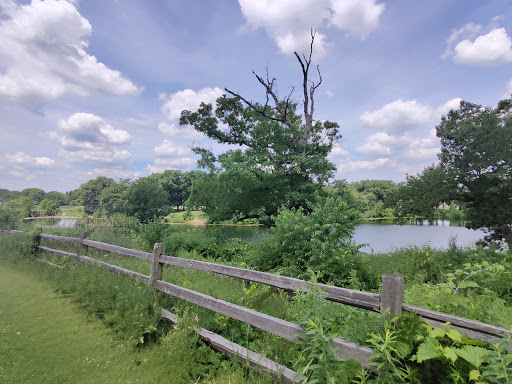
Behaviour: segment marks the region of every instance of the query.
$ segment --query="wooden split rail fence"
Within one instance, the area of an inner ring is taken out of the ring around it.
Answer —
[[[166,282],[162,280],[162,272],[165,264],[227,276],[292,291],[310,292],[311,287],[308,282],[293,278],[229,266],[194,260],[184,259],[165,255],[165,243],[155,243],[153,253],[139,251],[88,239],[89,233],[85,232],[78,238],[67,237],[40,233],[38,237],[36,246],[42,251],[61,256],[76,258],[87,263],[99,265],[119,274],[125,275],[148,285],[148,289],[155,289],[243,322],[291,341],[301,342],[303,331],[299,325]],[[402,275],[388,274],[382,276],[382,288],[380,294],[364,292],[318,283],[325,299],[371,311],[400,315],[401,311],[414,312],[434,327],[441,327],[447,323],[452,327],[472,338],[492,343],[497,342],[510,333],[508,329],[403,303],[404,280]],[[287,383],[301,382],[302,378],[297,376],[295,372],[202,328],[196,331],[215,348],[253,366],[268,372],[277,379]],[[151,271],[149,276],[91,258],[86,255],[89,247],[101,250],[151,261]],[[367,367],[374,350],[335,337],[333,344],[342,360],[356,358],[363,366]],[[42,239],[77,244],[77,253],[66,252],[39,245]],[[177,317],[163,308],[162,317],[170,321],[177,322]],[[23,233],[19,231],[1,231],[9,233]]]

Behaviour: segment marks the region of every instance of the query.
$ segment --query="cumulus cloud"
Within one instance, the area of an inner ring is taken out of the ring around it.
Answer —
[[[190,149],[185,146],[178,145],[168,140],[164,140],[164,142],[160,145],[153,149],[158,157],[165,157],[182,156],[186,155],[190,153]]]
[[[94,179],[100,176],[108,177],[114,179],[134,179],[138,178],[142,176],[140,172],[128,171],[124,170],[120,167],[112,167],[110,168],[95,168],[89,171],[79,173],[84,180],[89,180]]]
[[[445,59],[451,57],[457,63],[478,66],[495,66],[512,61],[512,40],[504,28],[498,25],[503,17],[495,17],[487,27],[477,24],[469,23],[458,29],[453,30],[450,36],[447,40],[447,46],[441,58]]]
[[[310,29],[329,28],[329,27],[344,30],[363,39],[367,37],[372,31],[378,27],[380,17],[384,9],[384,4],[378,3],[374,0],[262,0],[258,1],[244,0],[239,0],[240,7],[249,27],[256,28],[263,28],[270,37],[275,40],[280,50],[285,53],[302,52],[308,52],[311,40]],[[317,32],[315,40],[315,53],[320,56],[325,53],[328,44],[324,33]]]
[[[365,112],[360,118],[362,125],[379,131],[396,134],[400,134],[430,127],[438,123],[440,117],[451,109],[455,109],[459,106],[461,99],[455,98],[450,100],[441,107],[436,108],[420,103],[415,100],[408,101],[404,101],[400,99],[385,105],[377,110]]]
[[[0,157],[0,169],[7,172],[7,173],[16,177],[20,177],[29,180],[33,179],[36,175],[44,175],[46,171],[54,167],[56,163],[55,160],[47,157],[33,157],[22,152],[18,152],[13,154],[6,154]]]
[[[131,139],[131,135],[126,131],[114,128],[106,122],[100,117],[91,114],[83,113],[76,113],[65,120],[61,120],[58,124],[57,129],[50,135],[61,144],[62,148],[59,152],[59,155],[69,162],[83,164],[88,164],[116,166],[126,166],[134,160],[133,155],[127,150],[120,147],[129,143]]]
[[[179,121],[182,110],[196,111],[202,102],[208,104],[212,104],[215,110],[217,98],[221,97],[224,93],[219,87],[207,87],[196,91],[187,89],[170,94],[161,94],[160,97],[162,104],[161,110],[168,119],[168,121],[163,121],[158,124],[158,128],[160,132],[167,136],[172,137],[172,140],[165,140],[158,146],[154,148],[156,158],[153,165],[149,165],[145,168],[151,172],[162,172],[167,169],[173,169],[188,170],[196,164],[196,160],[192,156],[191,148],[199,141],[206,139],[205,135],[197,131],[191,126],[180,126]]]
[[[3,0],[0,4],[0,9],[3,16],[0,20],[0,35],[2,39],[0,46],[0,97],[18,103],[34,108],[69,93],[85,96],[94,93],[101,93],[117,95],[140,93],[139,89],[118,71],[109,68],[86,52],[88,45],[87,38],[92,34],[92,28],[87,19],[83,18],[72,3],[66,1],[50,0],[33,0],[30,4],[19,5],[10,0]]]
[[[146,168],[150,173],[160,173],[170,169],[176,169],[184,171],[188,171],[192,169],[196,164],[196,160],[190,157],[182,157],[178,158],[159,158],[155,159],[154,164],[148,164]]]
[[[404,173],[413,173],[421,171],[425,166],[436,161],[440,146],[440,142],[436,135],[435,127],[440,121],[441,116],[447,114],[450,109],[458,109],[461,99],[455,97],[438,107],[420,103],[415,100],[411,101],[396,100],[374,111],[364,113],[360,119],[361,125],[377,130],[377,132],[371,133],[361,142],[351,146],[350,152],[336,145],[328,158],[337,165],[339,176],[344,177],[352,175],[355,179],[359,178],[359,172],[364,172],[378,178],[396,176],[403,178]]]
[[[492,31],[485,35],[480,36],[473,41],[468,40],[464,40],[458,43],[455,48],[456,53],[454,57],[454,62],[461,64],[468,64],[478,66],[496,66],[508,62],[512,62],[512,40],[503,27]]]
[[[404,101],[400,99],[383,106],[379,109],[374,111],[364,113],[360,118],[361,124],[368,127],[386,132],[403,133],[404,131],[411,130],[421,127],[429,123],[432,118],[433,110],[429,106],[419,103],[415,100],[409,101]]]

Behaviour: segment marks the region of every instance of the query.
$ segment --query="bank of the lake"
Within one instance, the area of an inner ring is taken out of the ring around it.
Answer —
[[[456,244],[461,247],[471,246],[484,237],[485,233],[481,230],[466,229],[461,223],[454,223],[444,220],[431,221],[423,220],[412,220],[400,225],[396,220],[373,220],[356,225],[353,238],[354,242],[359,245],[366,244],[361,250],[367,253],[380,253],[391,252],[396,249],[407,247],[422,247],[426,246],[437,249],[447,249],[451,241],[455,240]],[[247,226],[225,225],[213,225],[207,226],[194,223],[170,223],[169,225],[178,231],[195,231],[226,239],[239,238],[249,242],[258,243],[261,238],[268,235],[268,227],[253,225]],[[47,220],[47,224],[62,228],[70,228],[75,225],[76,219],[63,218]]]

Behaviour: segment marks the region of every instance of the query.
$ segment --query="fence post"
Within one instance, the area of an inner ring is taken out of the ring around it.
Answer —
[[[37,252],[39,251],[39,247],[41,242],[41,236],[40,236],[42,232],[42,228],[40,228],[39,227],[38,232],[34,240],[34,252],[38,253]]]
[[[159,262],[159,256],[165,254],[165,243],[155,243],[152,256],[152,261],[150,273],[150,280],[148,284],[148,289],[153,290],[157,281],[158,280],[162,280],[163,264]]]
[[[80,236],[79,244],[78,245],[77,256],[80,257],[82,253],[85,255],[87,255],[88,250],[88,246],[83,244],[83,241],[88,238],[90,237],[90,232],[82,232]]]
[[[397,274],[383,274],[382,277],[381,300],[380,307],[381,313],[385,313],[386,309],[389,309],[389,314],[399,316],[401,312],[402,308],[404,292],[404,279],[403,275]]]

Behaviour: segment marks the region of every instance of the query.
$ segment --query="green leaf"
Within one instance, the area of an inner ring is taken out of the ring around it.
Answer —
[[[491,353],[492,352],[481,347],[466,345],[459,349],[456,350],[457,355],[470,363],[478,369],[482,363],[485,362]]]
[[[452,347],[444,347],[443,350],[443,355],[453,363],[458,359],[457,355],[455,352],[456,349]]]
[[[472,381],[477,381],[480,377],[481,375],[479,371],[477,370],[472,370],[469,375],[469,380]]]
[[[463,281],[458,284],[459,288],[477,287],[479,287],[479,285],[475,282],[471,281],[467,280],[469,281]]]
[[[446,331],[446,335],[451,339],[454,341],[461,343],[463,342],[462,339],[462,335],[456,330],[452,328],[450,328]]]
[[[422,363],[423,361],[435,358],[442,356],[442,352],[439,344],[437,340],[432,338],[427,338],[424,343],[419,346],[417,354],[413,357],[418,363]]]
[[[444,329],[440,328],[434,328],[429,332],[429,336],[433,338],[437,338],[441,337],[441,338],[445,336],[446,332]]]

